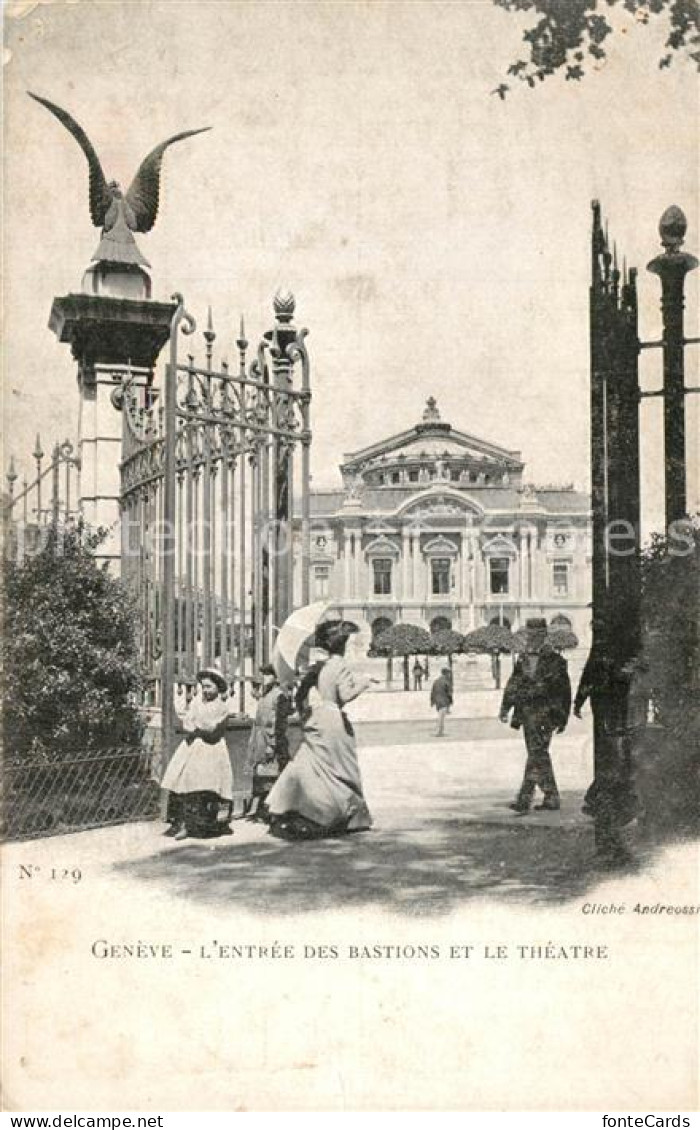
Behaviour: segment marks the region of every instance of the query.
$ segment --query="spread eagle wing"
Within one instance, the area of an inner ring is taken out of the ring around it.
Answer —
[[[89,167],[89,202],[91,219],[95,227],[103,227],[106,215],[111,203],[111,198],[100,162],[95,150],[84,131],[68,112],[46,99],[27,91],[30,97],[48,109],[65,127],[74,137],[82,149],[87,159]]]
[[[206,131],[212,127],[203,127],[199,129],[184,131],[173,136],[156,147],[142,162],[126,194],[126,201],[132,210],[135,220],[135,230],[139,232],[149,232],[154,225],[158,211],[161,167],[164,154],[167,148],[176,142]]]

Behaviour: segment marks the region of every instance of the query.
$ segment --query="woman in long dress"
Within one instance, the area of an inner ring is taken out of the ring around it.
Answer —
[[[304,677],[296,697],[296,704],[304,724],[301,745],[269,793],[267,805],[270,816],[270,830],[275,834],[296,838],[310,838],[365,830],[371,828],[372,820],[364,797],[353,729],[343,709],[345,705],[359,696],[375,680],[352,672],[344,658],[348,638],[357,628],[344,620],[324,623],[317,630],[316,644],[329,652],[329,658],[309,671]]]
[[[175,709],[180,717],[185,737],[176,750],[167,767],[161,783],[162,788],[169,791],[167,818],[170,826],[164,834],[179,840],[189,837],[206,838],[221,834],[231,834],[230,826],[221,824],[218,819],[221,802],[233,803],[233,777],[225,734],[231,707],[224,697],[228,686],[221,673],[213,669],[204,669],[196,676],[201,688],[201,697],[195,696],[188,705],[183,697],[175,699]]]

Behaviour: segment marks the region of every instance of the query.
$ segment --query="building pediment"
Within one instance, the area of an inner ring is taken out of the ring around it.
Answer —
[[[482,550],[484,556],[514,557],[518,557],[518,551],[514,542],[509,538],[502,534],[498,534],[484,543]]]
[[[461,517],[465,516],[477,518],[482,516],[484,512],[482,507],[471,498],[454,490],[448,490],[433,487],[414,496],[395,512],[405,519],[440,518]]]
[[[369,557],[386,556],[394,556],[398,557],[400,552],[397,544],[385,536],[380,536],[371,541],[365,549],[365,555]]]
[[[457,556],[458,552],[458,548],[454,542],[443,536],[437,536],[429,541],[424,545],[422,550],[424,555],[430,557],[448,557]]]

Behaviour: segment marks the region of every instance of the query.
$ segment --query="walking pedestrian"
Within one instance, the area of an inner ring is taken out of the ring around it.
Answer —
[[[519,816],[529,812],[536,788],[539,787],[544,796],[542,802],[534,807],[538,810],[559,810],[560,799],[550,757],[550,743],[554,733],[562,733],[567,726],[571,705],[571,689],[566,661],[552,647],[547,638],[547,627],[545,619],[531,618],[526,621],[526,648],[517,660],[504,692],[499,717],[502,722],[508,723],[511,710],[510,725],[516,729],[522,728],[526,745],[527,757],[522,783],[516,799],[509,806]]]
[[[425,674],[424,669],[419,659],[416,657],[413,667],[413,678],[414,690],[418,691],[422,690],[423,679]]]
[[[305,839],[363,831],[371,828],[372,820],[364,796],[353,728],[344,710],[345,706],[378,681],[366,675],[354,673],[345,660],[345,651],[349,637],[357,632],[357,627],[349,621],[334,620],[321,623],[316,634],[316,646],[328,653],[328,658],[310,668],[302,678],[296,697],[296,704],[303,726],[301,745],[274,785],[268,797],[271,833],[288,839]]]
[[[430,702],[437,712],[437,728],[435,736],[443,736],[446,717],[453,703],[453,690],[451,673],[449,667],[443,667],[439,676],[434,681],[431,688]]]

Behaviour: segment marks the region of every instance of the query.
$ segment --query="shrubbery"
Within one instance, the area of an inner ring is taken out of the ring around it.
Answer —
[[[20,562],[4,561],[3,716],[5,758],[11,762],[29,758],[59,760],[110,747],[138,744],[143,726],[138,708],[143,683],[134,624],[136,620],[130,599],[121,583],[96,562],[93,552],[103,537],[71,526],[48,529],[38,552]]]

